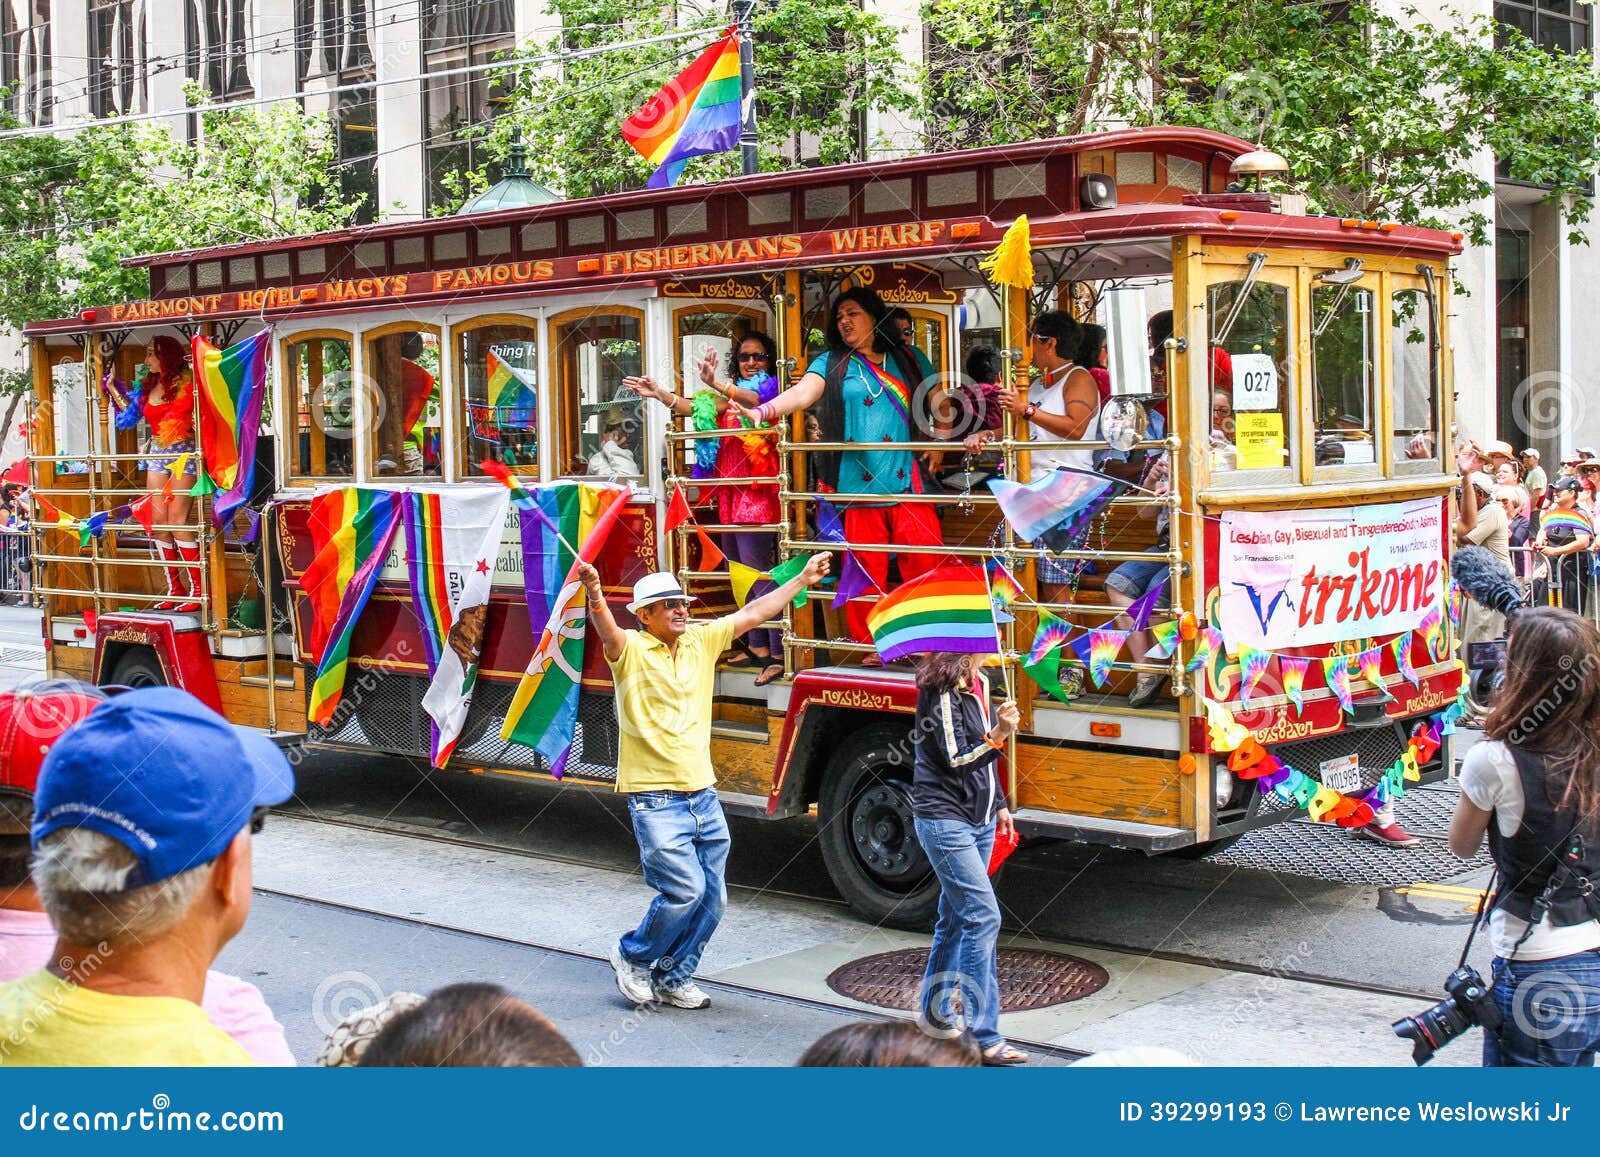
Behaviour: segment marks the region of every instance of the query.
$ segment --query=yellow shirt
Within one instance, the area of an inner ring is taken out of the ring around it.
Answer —
[[[173,997],[141,997],[107,994],[68,983],[42,969],[0,986],[0,1066],[254,1066],[256,1061],[226,1034],[212,1025],[199,1005]]]
[[[618,792],[627,793],[660,790],[697,791],[714,785],[716,776],[710,760],[710,740],[716,661],[732,642],[734,632],[732,615],[707,622],[691,624],[677,642],[676,654],[645,630],[628,630],[622,654],[611,662],[619,724]]]

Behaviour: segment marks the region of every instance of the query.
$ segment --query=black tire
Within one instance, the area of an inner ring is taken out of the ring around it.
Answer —
[[[147,647],[135,647],[124,653],[114,665],[108,684],[132,688],[168,686],[168,682],[164,671],[154,652]]]
[[[1224,851],[1236,844],[1244,836],[1235,835],[1189,845],[1163,854],[1169,857],[1190,860],[1199,860]]]
[[[940,886],[914,833],[910,799],[912,768],[907,730],[879,728],[868,732],[841,750],[825,770],[818,803],[819,837],[825,865],[834,884],[852,908],[865,919],[894,928],[918,931],[930,929],[936,917]]]

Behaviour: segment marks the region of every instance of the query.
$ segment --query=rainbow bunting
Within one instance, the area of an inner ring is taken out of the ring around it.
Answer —
[[[1060,681],[1059,671],[1061,660],[1060,650],[1052,647],[1036,662],[1024,662],[1021,669],[1049,695],[1065,704],[1070,704],[1070,698]]]
[[[1430,658],[1435,661],[1443,659],[1445,652],[1445,639],[1443,625],[1443,612],[1439,606],[1435,605],[1426,612],[1420,621],[1419,626],[1425,639]]]
[[[1009,621],[1010,616],[1006,614],[1007,609],[1019,598],[1026,600],[1026,595],[1024,590],[1006,566],[997,559],[987,563],[991,599],[995,610],[997,622]]]
[[[1209,665],[1215,656],[1224,652],[1221,635],[1214,627],[1208,626],[1200,631],[1196,637],[1194,652],[1186,666],[1187,671],[1192,672]]]
[[[387,557],[399,521],[403,493],[350,487],[319,493],[311,502],[310,523],[313,558],[299,582],[312,608],[309,652],[317,663],[307,716],[320,726],[328,724],[342,696],[352,632]]]
[[[1099,629],[1071,641],[1070,645],[1088,669],[1091,680],[1096,687],[1102,687],[1108,679],[1111,669],[1127,638],[1127,632],[1108,629]]]
[[[801,573],[809,561],[807,556],[795,555],[773,567],[769,574],[775,586],[782,587]],[[791,604],[797,609],[803,608],[807,600],[806,590],[802,587],[795,595]]]
[[[1346,656],[1337,655],[1321,660],[1326,684],[1334,693],[1344,712],[1353,714],[1354,710],[1349,680],[1349,674]]]
[[[1165,595],[1169,577],[1164,575],[1142,595],[1127,607],[1124,613],[1129,617],[1132,631],[1144,631],[1153,612],[1156,608],[1159,600]]]
[[[1401,676],[1414,687],[1420,687],[1420,679],[1411,659],[1411,652],[1414,634],[1408,631],[1393,641],[1391,647],[1396,660],[1397,669]]]
[[[1360,676],[1375,689],[1388,696],[1382,672],[1382,647],[1374,646],[1357,653],[1357,659]]]
[[[1283,689],[1286,695],[1293,704],[1297,714],[1303,713],[1304,678],[1310,663],[1310,659],[1284,656],[1279,655],[1280,676]]]
[[[1039,612],[1038,626],[1025,665],[1036,665],[1041,661],[1046,653],[1058,647],[1066,641],[1072,630],[1072,626],[1049,611],[1041,608]]]
[[[1273,656],[1270,651],[1251,647],[1241,644],[1238,650],[1238,659],[1241,671],[1241,681],[1240,698],[1241,703],[1248,706],[1253,695],[1266,674]]]
[[[249,497],[254,481],[255,451],[266,387],[266,377],[272,342],[272,330],[266,329],[221,351],[198,333],[192,340],[194,376],[200,399],[199,444],[205,467],[219,494],[213,503],[213,517],[219,525]]]
[[[1147,658],[1154,660],[1166,659],[1171,655],[1181,636],[1181,623],[1177,620],[1172,620],[1149,627],[1153,642],[1147,653]]]
[[[586,484],[559,485],[539,488],[538,498],[542,502],[548,489],[562,502],[562,520],[573,533],[562,536],[578,543],[578,555],[572,556],[557,544],[541,543],[524,560],[525,576],[543,573],[553,559],[571,559],[553,597],[540,595],[540,604],[549,607],[536,648],[519,683],[501,729],[501,739],[537,749],[555,777],[560,779],[574,747],[580,684],[586,640],[587,598],[576,569],[579,561],[593,564],[606,544],[612,528],[627,505],[628,487]],[[523,543],[526,552],[528,541],[525,519]],[[557,523],[551,522],[551,538]]]
[[[413,610],[420,624],[430,681],[421,703],[430,718],[432,766],[444,767],[465,727],[478,672],[495,566],[511,500],[510,491],[500,486],[461,486],[446,492],[413,492],[406,494],[404,516]]]
[[[764,576],[764,572],[735,560],[728,560],[729,581],[736,605],[742,608],[748,601],[750,592],[755,583]]]
[[[946,566],[927,572],[880,600],[869,613],[866,621],[880,656],[886,661],[917,653],[946,652],[988,654],[1000,652],[1000,644],[985,576],[980,568],[968,566]]]
[[[699,55],[683,72],[669,81],[621,126],[621,133],[632,148],[657,167],[649,179],[648,188],[670,187],[678,182],[689,158],[732,150],[738,146],[740,133],[741,87],[738,30],[730,26],[724,36]]]
[[[843,558],[831,607],[836,610],[843,607],[850,601],[868,593],[877,586],[852,551],[846,550],[843,554]]]

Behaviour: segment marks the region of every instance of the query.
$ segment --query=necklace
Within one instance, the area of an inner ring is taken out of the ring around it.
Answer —
[[[875,399],[881,396],[885,388],[878,380],[875,374],[869,372],[865,377],[865,385],[870,398]],[[876,366],[877,363],[872,362],[871,358],[864,354],[858,354],[871,366]]]

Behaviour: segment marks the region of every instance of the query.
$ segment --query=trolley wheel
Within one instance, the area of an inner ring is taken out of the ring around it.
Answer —
[[[168,686],[168,682],[164,671],[154,652],[147,647],[134,647],[120,656],[113,668],[108,684],[132,688]]]
[[[1189,860],[1199,860],[1224,851],[1235,845],[1244,836],[1234,835],[1213,840],[1198,843],[1163,853],[1165,856]]]
[[[876,923],[909,930],[930,929],[937,913],[939,885],[914,830],[911,803],[911,755],[907,730],[879,728],[869,731],[836,755],[824,773],[818,805],[819,837],[825,865],[834,884],[855,912]]]

